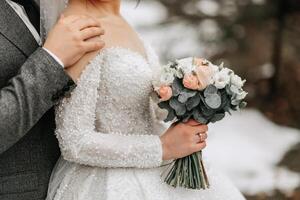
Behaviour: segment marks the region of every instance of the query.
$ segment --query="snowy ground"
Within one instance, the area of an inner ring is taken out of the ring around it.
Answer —
[[[267,119],[259,112],[255,110],[246,110],[242,112],[236,113],[232,116],[229,116],[222,121],[210,126],[208,147],[205,153],[215,165],[225,172],[244,193],[251,194],[256,194],[262,192],[272,192],[275,188],[288,193],[296,187],[300,185],[300,175],[276,166],[283,156],[289,149],[293,145],[300,141],[300,131],[276,125]]]
[[[255,110],[247,110],[235,114],[216,124],[210,126],[208,147],[204,154],[211,160],[232,179],[235,184],[245,193],[250,195],[262,192],[271,193],[275,188],[287,193],[300,185],[300,175],[276,166],[283,156],[289,149],[293,145],[300,141],[300,131],[284,127],[278,126],[266,119],[262,114]],[[161,5],[155,1],[150,1],[142,2],[139,7],[135,9],[135,1],[124,2],[123,13],[130,23],[134,25],[143,36],[153,44],[159,55],[164,56],[163,61],[167,58],[176,58],[185,56],[198,55],[207,56],[210,52],[215,50],[214,47],[203,46],[196,38],[197,34],[202,34],[217,37],[218,31],[212,21],[204,21],[200,27],[191,27],[180,22],[165,26],[156,26],[167,17],[166,9]]]

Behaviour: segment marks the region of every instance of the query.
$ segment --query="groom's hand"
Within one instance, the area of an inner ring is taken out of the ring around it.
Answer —
[[[104,34],[104,30],[101,26],[100,22],[91,17],[85,16],[80,16],[75,15],[66,17],[62,16],[54,27],[50,32],[46,41],[44,47],[60,59],[63,63],[66,68],[74,64],[84,55],[89,52],[95,51],[99,50],[104,47],[104,42],[99,37]],[[98,39],[88,40],[92,38],[96,38]]]

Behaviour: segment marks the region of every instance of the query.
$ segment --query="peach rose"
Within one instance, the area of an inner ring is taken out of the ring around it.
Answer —
[[[212,76],[213,76],[213,72],[211,68],[208,66],[204,66],[204,65],[202,66],[197,68],[195,72],[199,82],[199,90],[203,90],[204,89],[209,85],[213,83]]]
[[[160,100],[165,101],[169,100],[172,96],[172,90],[170,86],[161,86],[158,91],[159,97],[160,95]]]
[[[197,76],[196,76],[192,74],[186,74],[185,76],[184,74],[183,83],[183,84],[186,88],[194,90],[198,90],[199,88],[199,82]]]

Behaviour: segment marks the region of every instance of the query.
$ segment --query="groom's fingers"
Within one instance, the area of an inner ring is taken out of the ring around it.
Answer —
[[[103,35],[104,35],[104,29],[97,27],[89,27],[91,28],[87,28],[81,31],[82,38],[83,40],[87,40],[91,38],[97,37]]]
[[[73,24],[76,28],[78,30],[84,30],[85,28],[94,27],[101,27],[101,25],[99,21],[92,18],[80,18],[73,22]]]
[[[88,41],[84,42],[84,45],[83,45],[86,52],[90,52],[97,51],[105,46],[105,45],[104,41],[100,40],[96,40],[98,41]]]
[[[72,15],[65,17],[67,16],[62,15],[59,20],[63,22],[64,23],[68,24],[73,22],[81,18],[83,18],[86,16],[82,15]]]

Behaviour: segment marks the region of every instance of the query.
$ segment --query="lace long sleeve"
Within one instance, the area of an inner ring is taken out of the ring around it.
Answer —
[[[85,165],[101,167],[125,167],[148,168],[157,167],[161,165],[162,161],[162,148],[159,136],[155,135],[131,135],[124,133],[100,133],[95,130],[96,107],[101,73],[100,67],[103,60],[100,53],[87,67],[79,80],[77,88],[72,93],[71,97],[63,100],[56,110],[56,120],[57,128],[56,133],[64,159],[73,162]]]

